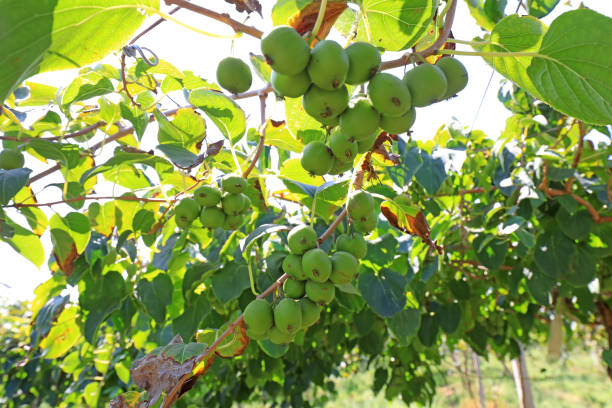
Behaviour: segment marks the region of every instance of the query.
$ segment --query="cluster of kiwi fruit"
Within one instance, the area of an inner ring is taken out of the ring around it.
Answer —
[[[193,198],[185,198],[178,203],[175,209],[175,219],[178,227],[184,229],[188,228],[197,217],[200,221],[203,227],[211,229],[222,228],[226,230],[236,230],[244,223],[246,214],[250,213],[251,201],[244,193],[247,188],[247,182],[244,178],[234,175],[227,175],[221,181],[221,190],[213,185],[201,186],[194,191]]]
[[[10,170],[18,168],[23,168],[25,161],[23,154],[19,150],[13,149],[5,149],[0,152],[0,169],[6,170]]]
[[[299,225],[291,229],[288,236],[288,245],[290,252],[283,261],[283,271],[289,276],[283,284],[283,296],[276,301],[274,306],[263,299],[256,299],[245,308],[244,317],[248,336],[255,340],[268,339],[275,344],[285,344],[291,342],[298,333],[308,328],[319,320],[322,306],[330,303],[335,297],[335,285],[350,284],[357,274],[359,266],[359,259],[366,257],[367,245],[362,235],[357,233],[339,235],[335,242],[335,249],[331,256],[317,246],[317,234],[310,226]]]

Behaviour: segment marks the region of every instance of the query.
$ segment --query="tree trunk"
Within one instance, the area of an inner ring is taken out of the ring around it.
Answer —
[[[472,358],[475,371],[477,376],[478,384],[479,396],[480,408],[486,408],[485,396],[484,389],[482,381],[482,375],[480,367],[479,357],[476,353],[472,351]]]
[[[512,360],[512,366],[514,374],[514,380],[516,387],[520,408],[535,408],[529,377],[527,369],[524,347],[521,343],[519,343],[520,351],[519,357]]]

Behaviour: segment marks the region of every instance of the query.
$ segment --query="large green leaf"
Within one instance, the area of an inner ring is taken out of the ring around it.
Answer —
[[[358,28],[358,39],[370,42],[376,46],[391,51],[396,51],[406,49],[412,46],[421,38],[432,21],[437,4],[437,0],[364,0],[361,5],[361,17]]]
[[[159,144],[172,144],[179,145],[195,154],[200,150],[196,148],[197,144],[201,143],[205,136],[206,132],[205,122],[201,116],[195,113],[193,109],[181,109],[177,112],[173,121],[168,120],[162,112],[156,109],[154,115],[158,123],[159,128],[158,137]]]
[[[377,275],[371,270],[366,268],[365,270],[360,270],[358,281],[358,287],[364,299],[373,310],[382,317],[391,317],[401,310],[402,310],[406,302],[406,297],[404,292],[407,282],[405,277],[392,270],[384,268]]]
[[[473,246],[476,257],[480,263],[490,269],[497,269],[502,266],[506,255],[508,251],[508,245],[507,241],[496,238],[489,234],[481,234],[476,237],[473,242]]]
[[[203,110],[219,129],[225,138],[227,138],[233,144],[239,141],[243,136],[246,130],[246,119],[243,111],[233,100],[221,93],[205,89],[196,89],[189,96],[190,103]]]
[[[446,179],[447,176],[443,160],[440,158],[434,158],[432,157],[424,151],[422,151],[421,156],[422,164],[416,172],[415,176],[416,180],[428,193],[432,195],[438,192],[443,183]]]
[[[4,101],[11,90],[28,77],[40,72],[79,67],[97,61],[123,45],[141,25],[145,18],[142,9],[159,8],[159,0],[106,0],[103,4],[94,0],[22,0],[17,3],[13,0],[0,0],[0,27],[4,27],[0,33],[0,101]]]
[[[26,168],[16,168],[18,169],[4,170],[0,170],[0,205],[7,205],[12,198],[25,186],[28,181],[31,170]]]
[[[421,314],[418,309],[408,308],[397,313],[391,318],[387,320],[388,327],[395,337],[399,340],[401,344],[407,344],[411,338],[417,334],[420,326]]]
[[[537,18],[542,18],[549,14],[556,6],[560,0],[527,0],[528,10],[529,10],[529,14]]]
[[[0,235],[0,239],[10,245],[15,251],[23,256],[39,268],[43,264],[45,256],[44,250],[40,238],[34,233],[7,219],[6,222],[13,230],[13,235],[9,238],[5,238]]]
[[[61,312],[53,326],[49,332],[48,336],[43,339],[40,344],[41,348],[46,349],[45,358],[50,359],[56,359],[64,354],[74,346],[81,336],[81,332],[78,323],[78,313],[79,309],[76,307],[70,307],[65,309]]]
[[[158,174],[167,173],[171,173],[174,168],[169,162],[162,158],[144,153],[132,153],[118,151],[113,157],[103,164],[93,167],[82,174],[80,181],[82,185],[90,178],[101,173],[110,176],[121,174],[121,168],[124,168],[126,171],[135,173],[139,177],[141,172],[135,169],[132,165],[137,164],[147,165],[154,168]]]
[[[76,212],[72,212],[61,218],[57,213],[53,215],[50,220],[50,228],[55,231],[60,230],[65,231],[74,243],[75,243],[76,249],[79,254],[83,252],[89,241],[91,230],[91,226],[88,218],[84,214]]]
[[[172,281],[168,275],[164,273],[161,273],[152,280],[142,279],[138,282],[137,289],[138,296],[148,312],[159,324],[163,324],[165,320],[166,310],[167,305],[171,304],[172,298],[173,286]]]
[[[568,273],[569,266],[575,251],[575,244],[569,239],[557,228],[552,234],[544,232],[538,236],[534,255],[534,259],[537,265],[543,273],[553,278],[565,277]]]
[[[233,262],[228,264],[223,268],[212,276],[212,285],[214,294],[224,303],[236,298],[242,293],[242,291],[250,286],[249,274],[248,269],[246,264],[240,264]]]
[[[507,1],[505,0],[465,0],[471,15],[476,20],[477,24],[486,30],[490,31],[498,20],[503,17],[505,8]]]

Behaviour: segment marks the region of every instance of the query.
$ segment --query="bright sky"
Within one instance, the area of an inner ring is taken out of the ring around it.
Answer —
[[[480,57],[459,57],[469,71],[469,86],[454,99],[417,110],[417,120],[412,129],[417,138],[432,137],[440,126],[454,122],[463,127],[483,130],[490,137],[496,138],[504,128],[509,113],[497,99],[496,93],[502,77],[495,73],[491,79],[492,70]],[[245,35],[233,44],[231,40],[215,39],[190,31],[171,22],[165,22],[139,40],[137,44],[152,49],[160,58],[169,61],[180,70],[191,70],[203,78],[214,81],[217,61],[233,52],[234,56],[247,60],[249,52],[260,53],[258,40]],[[3,266],[0,276],[0,304],[18,300],[30,300],[34,297],[33,289],[51,276],[45,262],[40,270],[5,244],[0,242],[0,256]],[[453,31],[454,38],[468,40],[483,34],[470,15],[464,1],[459,0]],[[173,15],[183,22],[210,32],[232,34],[227,26],[186,10],[182,10]],[[47,189],[41,191],[45,185],[63,181],[57,173],[33,185],[39,202],[47,202],[61,199],[60,189]],[[75,75],[75,70],[39,74],[28,80],[60,86],[67,86]],[[259,104],[256,98],[238,101],[240,105],[252,119],[250,126],[257,126],[259,115]],[[612,0],[583,0],[584,5],[612,18]],[[157,144],[154,136],[156,127],[151,125],[143,139],[143,149],[148,150]],[[565,5],[557,7],[555,12],[543,20],[547,25],[558,15],[579,5],[579,1],[571,0],[571,8]],[[246,23],[265,31],[271,28],[271,22],[265,22],[255,14]],[[30,157],[26,162],[26,167],[33,169],[35,174],[49,167]],[[283,116],[283,104],[275,104],[271,95],[268,99],[268,109],[274,109],[275,116]],[[51,252],[50,234],[46,233],[42,238],[46,256]],[[264,7],[263,15],[269,17],[272,1],[260,0]],[[103,61],[119,67],[119,56],[111,55]],[[508,0],[507,13],[514,13],[518,0]],[[63,214],[71,210],[67,205],[54,206],[55,211]],[[7,210],[9,216],[20,223],[24,220],[13,210]],[[263,84],[254,74],[254,83],[251,89],[262,88]],[[181,105],[187,104],[179,93],[174,99]],[[397,55],[383,54],[383,60],[395,59]],[[230,10],[231,5],[219,2],[224,11]],[[390,72],[400,76],[403,72],[403,67]],[[170,108],[176,107],[169,101],[164,101],[164,106]],[[214,132],[212,124],[207,122],[209,132]],[[112,148],[106,148],[104,154],[112,153]],[[53,214],[52,210],[45,210],[49,217]],[[171,10],[162,3],[163,11]],[[335,34],[332,38],[343,42]],[[469,50],[464,46],[457,46],[462,50]],[[99,194],[106,193],[98,189]],[[482,100],[482,108],[478,110]]]

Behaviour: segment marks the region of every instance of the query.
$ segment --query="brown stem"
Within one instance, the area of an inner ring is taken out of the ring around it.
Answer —
[[[126,65],[125,61],[126,59],[126,55],[125,51],[122,51],[120,60],[121,68],[121,78],[123,86],[123,90],[133,105],[138,107],[141,108],[142,106],[134,100],[134,99],[129,90],[127,85],[126,72]]]
[[[81,196],[68,199],[45,203],[19,203],[10,205],[2,206],[4,208],[11,208],[34,207],[47,207],[55,205],[88,200],[115,200],[128,201],[151,202],[160,202],[164,203],[168,200],[161,199],[147,198],[132,196],[112,197],[114,196]]]
[[[156,27],[165,21],[167,21],[163,18],[160,18],[157,20],[148,27],[134,37],[129,43],[131,45],[135,43],[136,41]],[[169,16],[177,12],[182,7],[178,6],[168,12]]]
[[[196,5],[184,0],[165,0],[166,5],[175,5],[216,20],[228,25],[236,32],[242,32],[259,39],[263,38],[263,32],[254,27],[243,24],[233,19],[226,13],[222,14],[200,6]]]
[[[443,28],[437,40],[429,47],[423,51],[418,53],[420,57],[424,58],[436,54],[439,49],[444,45],[450,34],[456,9],[457,0],[450,0],[453,2],[447,12]],[[413,53],[406,53],[396,60],[386,61],[381,64],[381,70],[382,70],[404,66],[409,63],[413,56]]]
[[[33,137],[25,137],[19,138],[8,136],[0,136],[0,140],[21,141],[33,140],[34,139],[51,141],[69,139],[79,137],[91,132],[107,124],[103,120],[90,125],[83,128],[78,131],[64,135],[58,136],[41,138]]]

